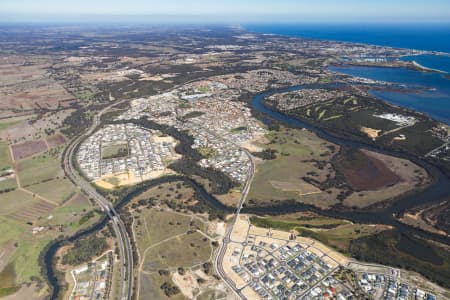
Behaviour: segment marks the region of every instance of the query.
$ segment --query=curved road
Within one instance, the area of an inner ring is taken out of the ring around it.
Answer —
[[[119,214],[115,209],[112,203],[96,191],[96,190],[85,178],[81,176],[73,165],[73,159],[76,155],[75,151],[80,143],[86,138],[93,134],[96,129],[101,123],[101,116],[111,108],[118,105],[131,100],[127,99],[116,102],[102,109],[99,113],[95,115],[92,124],[85,133],[72,140],[66,149],[63,159],[63,164],[64,170],[68,178],[91,198],[95,201],[98,206],[105,212],[112,222],[114,232],[119,244],[121,263],[121,285],[119,289],[119,300],[131,300],[132,296],[133,282],[133,256],[131,240],[126,230],[125,224],[121,219]],[[204,79],[204,77],[200,77],[175,86],[159,93],[167,92],[185,84],[199,80]]]
[[[76,185],[95,201],[98,206],[105,212],[112,222],[114,232],[119,244],[121,263],[121,285],[119,289],[119,300],[129,300],[132,298],[133,278],[133,259],[131,241],[126,230],[125,224],[123,222],[111,202],[110,202],[93,188],[90,183],[83,178],[73,166],[73,160],[77,147],[83,140],[85,138],[91,135],[100,124],[100,119],[102,115],[112,107],[125,102],[125,100],[123,101],[117,102],[103,109],[95,116],[92,124],[87,132],[73,140],[71,142],[67,148],[63,158],[63,166],[66,174],[70,179]]]
[[[243,149],[245,151],[251,162],[251,167],[248,175],[248,179],[242,192],[241,198],[239,203],[234,217],[232,222],[228,227],[224,237],[217,254],[215,262],[215,266],[218,273],[221,278],[236,295],[241,299],[246,299],[246,298],[239,289],[238,290],[233,281],[229,278],[227,276],[223,268],[223,261],[226,251],[228,244],[231,240],[231,235],[233,231],[236,220],[239,218],[240,212],[242,208],[249,191],[252,182],[254,177],[255,171],[255,164],[252,156],[247,150]]]

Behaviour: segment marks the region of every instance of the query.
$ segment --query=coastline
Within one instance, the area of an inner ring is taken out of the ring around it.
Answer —
[[[427,72],[431,72],[444,74],[448,74],[449,73],[442,70],[430,68],[422,65],[417,62],[418,61],[413,60],[411,62],[414,67],[420,71]]]

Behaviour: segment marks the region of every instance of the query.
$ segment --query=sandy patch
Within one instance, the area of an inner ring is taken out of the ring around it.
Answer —
[[[224,236],[225,235],[226,227],[225,223],[223,222],[218,222],[216,226],[216,229],[215,233],[220,236]]]
[[[373,140],[375,140],[379,135],[379,134],[382,130],[375,129],[366,127],[361,127],[361,132],[365,133],[366,134]]]
[[[249,286],[248,286],[242,290],[242,294],[248,299],[263,299]]]
[[[239,288],[245,285],[246,281],[238,274],[231,268],[234,266],[239,265],[239,256],[237,255],[233,255],[233,252],[237,249],[241,249],[242,251],[242,246],[238,244],[234,243],[228,243],[226,251],[222,263],[224,271],[228,277],[232,280],[237,288]]]
[[[189,271],[188,271],[183,275],[181,275],[177,272],[176,271],[172,277],[173,282],[177,285],[183,295],[189,299],[193,299],[194,297],[194,292],[199,289],[199,286],[193,274]]]
[[[247,235],[250,225],[247,216],[243,215],[240,215],[236,221],[235,225],[234,225],[232,234],[231,235],[231,240],[234,242],[241,243],[245,241],[246,241]]]
[[[137,184],[143,181],[154,179],[165,175],[174,174],[175,172],[169,169],[160,170],[152,171],[141,176],[135,176],[134,172],[129,171],[125,172],[118,173],[116,174],[103,176],[101,179],[95,181],[95,184],[102,188],[107,189],[113,189],[122,186],[132,185]]]

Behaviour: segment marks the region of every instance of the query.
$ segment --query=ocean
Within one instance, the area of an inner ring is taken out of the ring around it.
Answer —
[[[331,40],[396,47],[421,50],[434,51],[450,53],[450,22],[443,24],[269,24],[244,24],[243,28],[248,31],[252,32],[272,34],[276,34],[309,38]]]
[[[423,72],[400,68],[354,67],[355,66],[332,67],[331,70],[353,76],[402,84],[408,87],[426,87],[427,91],[402,93],[390,91],[372,91],[372,95],[387,102],[425,113],[435,119],[450,125],[450,79],[449,75],[450,71],[450,23],[448,24],[431,24],[373,25],[366,25],[362,24],[354,25],[311,24],[255,25],[257,24],[243,26],[247,31],[260,33],[275,34],[308,38],[331,40],[404,48],[448,53],[448,55],[424,55],[405,57],[401,59],[416,62],[428,68],[441,70],[447,74]]]

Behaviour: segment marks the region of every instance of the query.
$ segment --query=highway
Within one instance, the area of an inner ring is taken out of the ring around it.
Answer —
[[[126,230],[126,228],[118,213],[114,208],[113,204],[96,191],[89,182],[84,179],[73,166],[73,159],[76,155],[75,151],[83,139],[91,135],[100,124],[101,116],[112,107],[125,101],[119,101],[103,109],[96,115],[90,128],[82,135],[72,140],[66,149],[63,159],[63,164],[64,170],[68,178],[91,198],[107,215],[110,218],[114,232],[118,242],[120,252],[121,266],[120,270],[121,274],[121,284],[119,288],[119,299],[124,300],[131,300],[132,296],[133,280],[133,258],[131,241]]]

